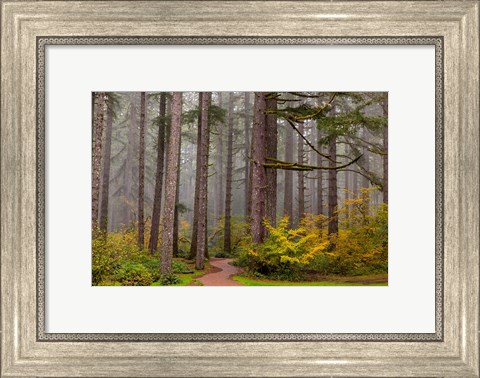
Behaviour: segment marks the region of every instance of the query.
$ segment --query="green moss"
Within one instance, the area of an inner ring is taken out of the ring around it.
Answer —
[[[363,283],[360,281],[356,282],[334,281],[304,281],[300,282],[280,281],[264,279],[256,279],[248,277],[240,276],[233,276],[232,279],[246,286],[388,286],[388,283]]]
[[[193,273],[183,274],[179,274],[175,275],[181,280],[177,283],[169,286],[187,286],[193,283],[197,285],[199,284],[202,285],[198,282],[193,282],[195,279],[205,273],[204,271],[199,271],[195,270]],[[156,281],[150,286],[163,286],[161,282],[160,281]]]

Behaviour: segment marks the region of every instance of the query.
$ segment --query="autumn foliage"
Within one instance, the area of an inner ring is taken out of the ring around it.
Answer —
[[[268,235],[263,244],[257,244],[245,239],[239,261],[250,273],[254,275],[280,279],[297,280],[307,279],[312,276],[337,274],[342,275],[360,275],[376,273],[386,273],[388,269],[388,229],[387,225],[388,217],[388,210],[385,204],[375,206],[371,204],[369,194],[372,189],[361,189],[359,194],[351,199],[346,199],[337,213],[340,219],[340,226],[338,234],[328,235],[326,227],[328,220],[326,216],[308,214],[302,219],[298,228],[288,229],[289,220],[286,216],[280,220],[277,227],[273,227],[265,220]]]

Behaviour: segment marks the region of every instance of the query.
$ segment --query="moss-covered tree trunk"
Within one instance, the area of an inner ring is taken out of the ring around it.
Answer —
[[[137,125],[136,122],[136,93],[132,92],[130,102],[130,120],[128,128],[127,148],[127,154],[125,162],[124,181],[124,219],[123,221],[125,225],[130,225],[132,221],[132,204],[133,200],[132,196],[133,178],[133,162],[136,146],[136,141],[135,137]]]
[[[224,154],[223,149],[224,149],[223,132],[224,125],[220,124],[217,128],[216,145],[215,168],[216,172],[215,179],[214,208],[215,222],[216,226],[223,216],[224,212],[224,175],[223,158]],[[223,102],[223,93],[218,91],[218,106],[222,108]]]
[[[100,229],[103,233],[107,234],[108,224],[109,195],[110,181],[110,172],[112,137],[113,111],[113,105],[111,101],[110,101],[107,107],[107,114],[105,134],[105,146],[103,156],[102,192],[100,207]]]
[[[249,222],[251,211],[251,165],[252,167],[251,159],[251,155],[250,132],[252,119],[251,112],[250,96],[250,92],[245,92],[244,99],[244,119],[245,123],[244,130],[245,143],[244,141],[245,149],[245,164],[244,179],[245,183],[244,190],[244,195],[245,199],[244,204],[244,215],[245,221]]]
[[[228,105],[228,113],[227,126],[228,130],[227,143],[227,154],[226,177],[225,213],[224,236],[224,251],[227,253],[231,253],[231,230],[232,196],[233,163],[233,128],[234,106],[234,95],[230,91]]]
[[[383,96],[383,115],[386,119],[387,125],[383,130],[383,191],[383,202],[388,205],[388,94],[386,91]]]
[[[199,197],[200,177],[201,171],[199,168],[201,157],[201,147],[200,149],[201,141],[201,111],[203,92],[199,92],[198,106],[199,112],[197,126],[196,164],[195,183],[194,202],[194,206],[192,226],[192,233],[190,249],[189,255],[189,259],[195,259],[197,253],[198,231],[198,224],[199,220],[198,216],[199,208]]]
[[[146,102],[146,93],[141,91],[141,103],[139,129],[139,172],[138,195],[138,245],[140,249],[144,249],[144,192],[145,170],[145,124]]]
[[[177,176],[176,193],[176,198],[174,218],[173,237],[173,256],[178,258],[179,250],[179,200],[180,180],[181,168],[180,164],[181,160],[180,156],[181,150],[179,144],[178,164],[179,168],[179,172]]]
[[[180,151],[182,99],[182,92],[174,92],[171,107],[171,115],[172,119],[169,137],[169,143],[167,159],[165,185],[165,197],[162,221],[161,252],[161,263],[160,268],[161,274],[169,274],[172,270],[174,223],[177,188],[177,179],[179,172],[179,168],[178,159]]]
[[[204,269],[204,265],[207,246],[207,242],[206,238],[207,232],[208,183],[208,169],[209,147],[209,97],[210,95],[207,91],[202,93],[200,106],[201,112],[200,123],[200,127],[199,131],[201,136],[200,143],[198,147],[200,150],[200,157],[198,169],[200,173],[198,196],[198,215],[197,236],[196,269]]]
[[[266,171],[264,164],[266,163],[266,128],[265,124],[266,120],[265,114],[266,108],[266,100],[264,92],[255,92],[254,109],[254,120],[252,134],[252,157],[253,163],[252,186],[252,219],[251,224],[252,238],[253,242],[258,243],[263,242],[266,235],[266,230],[263,222],[266,216],[266,190],[267,186]]]
[[[277,100],[274,98],[268,98],[266,101],[266,107],[268,111],[266,117],[266,157],[269,158],[277,159],[277,142],[278,138],[277,125],[277,118],[276,114],[268,112],[275,112],[277,109]],[[269,222],[272,226],[276,227],[277,201],[277,169],[267,169],[266,172],[267,187],[266,200],[266,215]]]
[[[318,215],[324,214],[323,193],[323,170],[317,170],[317,184],[316,191],[317,203],[316,201],[317,207],[317,211],[316,211]],[[315,128],[315,138],[317,142],[315,145],[321,152],[321,147],[319,142],[321,138],[321,133],[317,126]],[[316,154],[316,166],[322,166],[323,162],[322,156],[320,154]]]
[[[152,253],[157,249],[158,243],[161,208],[163,179],[164,173],[165,142],[165,129],[166,124],[165,120],[166,110],[166,94],[162,93],[160,96],[159,109],[159,115],[157,143],[157,154],[154,199],[152,214],[150,238],[148,248]]]
[[[94,140],[92,164],[92,232],[96,232],[98,228],[99,205],[100,187],[100,175],[101,169],[102,149],[104,122],[105,100],[105,92],[100,92],[95,94],[96,98],[96,117],[94,127]]]

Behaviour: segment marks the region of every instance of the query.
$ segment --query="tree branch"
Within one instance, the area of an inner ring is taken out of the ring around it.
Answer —
[[[285,118],[285,119],[297,133],[312,150],[321,156],[335,163],[339,163],[338,162],[331,158],[330,155],[327,155],[322,153],[311,144],[305,137],[296,127],[293,122],[289,119]]]
[[[303,164],[286,162],[272,158],[267,157],[266,160],[271,161],[274,163],[266,163],[262,165],[267,168],[283,169],[292,170],[303,170],[307,171],[318,170],[339,170],[347,167],[357,162],[363,155],[361,155],[356,158],[345,164],[339,166],[331,167],[307,165]]]

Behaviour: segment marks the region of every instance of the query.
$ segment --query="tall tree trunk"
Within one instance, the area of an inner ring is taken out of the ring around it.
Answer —
[[[223,124],[217,128],[216,149],[216,161],[215,166],[217,174],[216,176],[215,195],[214,207],[215,207],[214,213],[215,215],[215,224],[218,224],[223,215],[224,211],[224,189],[223,154]],[[219,107],[222,107],[223,103],[223,96],[222,92],[218,92],[219,103]]]
[[[145,124],[146,102],[146,93],[141,91],[141,107],[140,112],[139,135],[139,176],[138,199],[138,245],[140,249],[144,249],[144,190],[145,168]]]
[[[368,172],[370,169],[369,153],[367,147],[364,147],[362,151],[363,155],[363,156],[361,160],[363,164],[363,168]],[[362,176],[362,187],[365,188],[369,188],[370,186],[370,182],[367,177]],[[369,139],[368,131],[364,128],[362,131],[362,138],[366,141],[370,140]]]
[[[338,234],[338,219],[337,210],[338,206],[337,185],[337,170],[333,169],[328,170],[328,215],[329,219],[328,226],[328,234]],[[336,160],[337,151],[336,150],[336,138],[332,135],[329,142],[329,156],[333,159],[331,160]],[[335,162],[330,160],[329,163],[329,167],[332,168],[335,167]]]
[[[307,212],[314,214],[316,210],[317,199],[316,194],[316,186],[317,180],[307,176],[306,177],[309,188],[308,189],[309,207]],[[315,136],[315,128],[316,130],[315,120],[310,123],[310,137],[314,145],[317,145],[316,140],[314,140]],[[315,165],[315,160],[317,153],[311,149],[308,155],[308,160],[307,164]]]
[[[117,218],[118,216],[117,207],[112,204],[112,201],[109,201],[109,206],[108,211],[109,217],[108,221],[107,230],[108,232],[112,232],[117,229]]]
[[[318,177],[317,182],[317,191],[316,195],[317,197],[317,214],[319,215],[324,214],[323,191],[323,170],[318,170],[317,173]],[[319,142],[321,138],[321,134],[319,129],[315,126],[316,134],[316,142],[315,146],[321,151],[321,147]],[[322,156],[316,153],[316,166],[322,166],[323,162]]]
[[[133,163],[135,148],[135,131],[137,127],[135,120],[136,107],[135,94],[134,92],[131,93],[130,116],[130,121],[128,129],[127,154],[125,163],[124,192],[124,210],[125,208],[124,221],[125,225],[130,225],[132,221],[131,206],[132,199],[132,195],[131,191],[133,186]]]
[[[244,103],[245,129],[244,127],[245,145],[245,173],[244,177],[245,183],[244,194],[245,200],[244,209],[244,213],[245,221],[248,221],[250,219],[251,209],[251,165],[252,167],[251,158],[250,133],[251,125],[251,111],[250,96],[250,92],[245,92]]]
[[[204,245],[204,259],[209,259],[208,238],[208,227],[209,223],[208,214],[208,179],[209,175],[208,172],[208,168],[210,165],[210,118],[210,110],[212,98],[212,92],[205,92],[206,100],[206,105],[205,103],[206,111],[206,128],[207,126],[206,143],[205,141],[206,147],[205,151],[206,157],[206,168],[205,193],[205,204],[204,221],[205,225],[204,230],[204,237],[203,241]]]
[[[234,97],[232,92],[230,92],[228,106],[228,119],[227,124],[228,128],[227,147],[227,155],[226,178],[225,214],[224,237],[224,251],[229,254],[231,253],[231,223],[232,201],[232,187],[233,165],[233,127],[234,105]]]
[[[298,171],[298,224],[303,219],[305,212],[305,176],[303,171]],[[297,159],[299,164],[304,164],[304,157],[303,140],[299,135],[297,141],[298,142],[297,147]],[[297,127],[300,134],[304,135],[304,126],[301,122]]]
[[[364,170],[368,172],[370,171],[370,156],[367,147],[363,147],[363,152],[364,156],[362,157]],[[365,210],[366,214],[370,214],[370,202],[372,197],[372,193],[368,192],[367,197],[368,201],[365,204]],[[369,188],[370,186],[370,180],[362,175],[362,187],[365,188]],[[369,134],[366,128],[365,127],[362,131],[362,136],[364,140],[368,142],[370,138],[369,139]]]
[[[266,189],[267,185],[266,178],[265,160],[266,150],[266,118],[265,114],[266,106],[265,92],[255,92],[254,111],[254,119],[252,135],[252,154],[253,166],[252,189],[252,219],[251,223],[252,239],[254,243],[262,243],[266,235],[266,230],[263,222],[266,216]]]
[[[160,268],[161,274],[170,274],[172,269],[173,247],[173,233],[175,210],[177,187],[177,183],[179,171],[178,156],[180,152],[181,123],[182,101],[182,92],[174,92],[171,107],[171,116],[172,118],[169,139],[169,152],[167,156],[167,160],[165,186],[165,198],[162,221],[161,254],[161,263]]]
[[[247,206],[248,215],[247,222],[251,224],[252,214],[252,207],[253,185],[253,140],[250,144],[250,162],[248,184],[249,187],[248,200],[246,204]],[[252,123],[252,137],[253,135],[253,121]]]
[[[201,99],[201,115],[200,130],[201,138],[199,147],[200,149],[200,166],[196,169],[200,170],[199,190],[198,217],[196,264],[196,269],[200,270],[204,268],[204,264],[207,246],[206,234],[207,229],[208,183],[208,168],[209,146],[209,100],[210,94],[207,92],[203,92]]]
[[[158,132],[157,143],[157,151],[156,174],[154,198],[149,244],[148,248],[152,253],[157,249],[159,232],[160,219],[162,195],[162,191],[164,170],[165,144],[165,126],[166,104],[166,94],[162,92],[160,96]]]
[[[266,172],[267,187],[266,200],[266,214],[269,222],[274,228],[276,224],[277,188],[277,169],[267,169]],[[267,113],[266,118],[266,157],[277,159],[277,143],[278,137],[277,122],[277,118],[276,114]],[[266,108],[270,111],[276,112],[277,108],[277,98],[266,99]]]
[[[181,159],[181,145],[179,145],[178,161],[179,171],[177,176],[176,191],[176,195],[175,210],[174,217],[173,240],[173,256],[178,258],[179,246],[179,206],[180,180],[181,170],[180,165]]]
[[[100,185],[100,177],[102,153],[102,143],[104,123],[105,99],[105,92],[100,92],[96,94],[96,119],[94,131],[94,143],[92,163],[92,232],[96,232],[98,226]]]
[[[383,189],[383,202],[388,205],[388,94],[386,91],[383,96],[383,114],[386,119],[387,125],[383,131]]]
[[[203,92],[199,92],[199,103],[198,108],[199,112],[197,126],[197,139],[196,162],[195,191],[194,198],[194,206],[192,228],[192,234],[190,250],[189,255],[189,259],[195,259],[197,254],[198,230],[198,226],[199,220],[198,216],[199,208],[199,196],[200,180],[201,170],[199,167],[201,163],[201,147],[200,149],[201,141],[201,111]]]
[[[284,173],[285,188],[284,189],[284,215],[287,215],[289,219],[289,227],[291,228],[293,225],[293,172],[289,170],[285,170]],[[289,124],[285,124],[285,161],[289,162],[293,162],[293,154],[294,138],[293,131]]]
[[[108,220],[109,198],[110,176],[110,162],[111,156],[112,134],[113,112],[113,105],[110,103],[107,108],[107,114],[105,136],[105,145],[103,157],[103,168],[102,189],[102,193],[100,207],[100,230],[106,235],[108,228]]]

